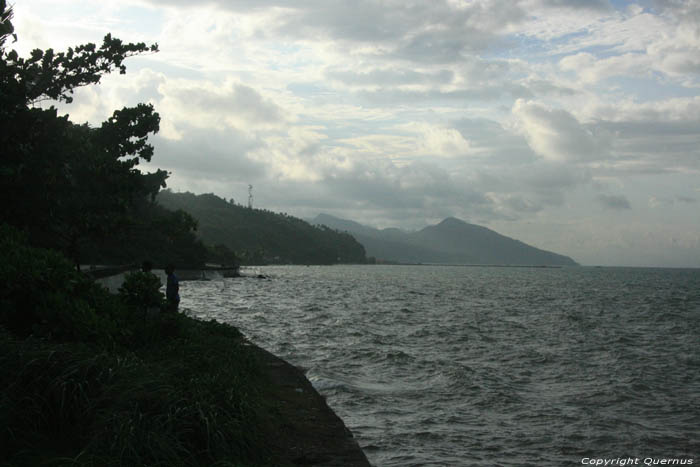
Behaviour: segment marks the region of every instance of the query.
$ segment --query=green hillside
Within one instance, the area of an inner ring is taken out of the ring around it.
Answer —
[[[175,210],[181,209],[191,214],[198,222],[197,232],[204,243],[212,245],[223,245],[236,252],[243,264],[313,264],[362,263],[366,262],[364,247],[348,233],[342,233],[325,226],[313,226],[298,218],[265,210],[249,208],[231,203],[213,194],[175,193],[165,189],[158,194],[157,202],[167,209]]]

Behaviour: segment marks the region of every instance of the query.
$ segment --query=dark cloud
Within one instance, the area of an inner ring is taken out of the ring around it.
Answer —
[[[617,210],[627,210],[631,209],[631,204],[625,196],[621,195],[613,195],[599,194],[596,199],[599,203],[604,207],[608,209]]]
[[[450,70],[441,70],[433,72],[420,72],[410,69],[388,69],[374,69],[364,72],[360,72],[353,70],[328,70],[325,75],[331,79],[341,82],[348,85],[371,85],[390,86],[414,84],[448,84],[454,79],[454,73]]]
[[[250,138],[242,132],[231,129],[223,131],[209,130],[200,130],[189,128],[181,140],[171,140],[158,136],[152,138],[156,152],[152,165],[175,171],[180,177],[204,178],[216,181],[231,181],[246,182],[263,177],[266,173],[266,167],[262,164],[248,158],[246,154],[250,151],[260,147],[261,143]]]
[[[281,107],[265,99],[255,90],[247,85],[236,84],[226,88],[206,88],[200,87],[178,88],[171,90],[169,96],[180,101],[185,106],[208,112],[223,114],[236,114],[253,123],[275,123],[283,120]]]
[[[337,172],[322,181],[341,197],[354,200],[364,206],[373,208],[392,209],[429,208],[435,204],[467,206],[473,204],[490,204],[487,198],[467,185],[459,183],[445,170],[433,165],[417,162],[402,166],[397,166],[392,163],[386,162],[377,164],[358,164],[351,171]]]
[[[372,223],[377,220],[395,225],[406,225],[406,222],[419,223],[456,215],[467,216],[477,216],[482,219],[504,219],[503,215],[497,212],[493,201],[473,188],[471,184],[436,166],[417,162],[398,166],[389,161],[358,163],[349,169],[327,170],[319,180],[311,181],[266,179],[255,182],[257,198],[266,205],[284,211],[292,209],[302,215],[312,217],[321,212],[333,213],[339,216]]]
[[[424,61],[439,61],[458,58],[461,50],[478,50],[488,45],[484,38],[495,37],[495,32],[511,23],[521,21],[526,15],[519,5],[503,0],[493,0],[469,3],[465,8],[457,8],[444,0],[437,0],[429,2],[417,1],[378,1],[364,0],[349,2],[342,0],[325,0],[313,2],[295,3],[294,13],[285,16],[279,30],[289,35],[311,37],[323,37],[344,41],[398,44],[396,54],[411,60]]]
[[[569,87],[561,86],[555,84],[549,81],[543,80],[530,80],[523,84],[535,95],[540,96],[569,97],[576,95],[579,91]]]
[[[522,196],[511,195],[504,200],[504,204],[514,211],[521,213],[535,213],[540,211],[544,208],[541,204],[533,202],[531,200],[521,197]]]
[[[389,56],[395,58],[411,61],[426,63],[439,64],[453,63],[462,60],[467,53],[475,53],[488,47],[496,38],[493,34],[473,28],[467,28],[457,31],[449,30],[437,32],[433,31],[419,34],[402,40],[397,47]]]
[[[327,39],[347,43],[369,43],[383,46],[384,50],[381,54],[413,62],[434,63],[446,63],[459,61],[464,53],[484,50],[499,40],[499,32],[511,24],[523,21],[526,17],[526,12],[518,3],[506,0],[482,0],[457,7],[447,0],[419,1],[384,1],[360,0],[349,2],[342,0],[313,0],[302,2],[287,0],[213,0],[206,3],[215,5],[219,8],[239,13],[278,9],[285,9],[276,19],[276,24],[272,29],[258,32],[259,37],[281,36],[309,40]],[[166,4],[182,7],[193,7],[192,2],[181,0],[151,0],[157,7]]]
[[[496,168],[533,163],[537,158],[536,154],[532,151],[524,137],[506,129],[498,122],[487,119],[465,118],[452,122],[452,126],[459,132],[480,155],[480,166],[485,169],[492,166]]]
[[[591,175],[588,170],[582,169],[567,164],[559,163],[542,162],[529,165],[529,169],[521,174],[522,181],[531,189],[536,191],[539,190],[566,189],[572,188],[576,186],[588,183],[591,179]]]
[[[562,206],[566,200],[566,194],[574,188],[588,184],[591,180],[590,171],[566,164],[550,162],[542,160],[537,160],[532,162],[512,163],[505,161],[501,164],[485,169],[481,169],[472,184],[474,189],[484,192],[493,193],[495,198],[504,206],[513,211],[521,213],[536,212],[549,206]]]
[[[613,143],[612,150],[615,154],[615,160],[619,163],[626,163],[619,166],[626,167],[630,173],[666,173],[670,171],[687,170],[700,170],[700,120],[665,120],[659,116],[645,121],[635,121],[613,122],[602,120],[595,123],[595,127],[615,136]]]
[[[451,91],[443,91],[435,89],[424,91],[413,91],[391,88],[357,92],[358,96],[362,98],[364,102],[373,106],[385,106],[407,104],[418,104],[456,106],[464,106],[473,101],[491,101],[503,98],[515,99],[533,97],[528,89],[515,83],[506,83],[492,86],[481,86],[470,89],[463,89]]]
[[[540,0],[539,2],[540,6],[551,8],[566,8],[582,10],[586,9],[590,10],[609,11],[614,9],[608,0],[587,0],[583,1],[579,0]]]
[[[513,67],[510,62],[503,60],[486,60],[475,57],[471,57],[467,60],[463,60],[459,65],[464,81],[472,85],[478,84],[481,85],[487,85],[495,83],[499,83],[512,82],[518,72],[517,67]]]
[[[671,14],[682,20],[698,24],[700,23],[700,4],[695,0],[653,0],[654,8],[659,12]]]

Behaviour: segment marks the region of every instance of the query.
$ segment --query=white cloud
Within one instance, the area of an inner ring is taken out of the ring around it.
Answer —
[[[576,78],[587,84],[593,84],[611,77],[630,76],[643,76],[651,72],[653,63],[652,58],[643,53],[629,53],[607,58],[602,60],[590,53],[583,52],[575,55],[570,55],[562,59],[560,63],[562,70],[575,73]]]
[[[531,101],[517,100],[511,110],[516,120],[516,128],[524,135],[533,151],[548,160],[559,162],[567,161],[576,162],[583,162],[604,159],[608,156],[610,143],[608,134],[594,134],[592,129],[581,124],[572,114],[562,109],[552,109]]]
[[[129,59],[127,75],[108,76],[100,86],[79,89],[73,105],[60,107],[74,119],[97,124],[118,108],[144,101],[153,103],[163,118],[152,165],[172,170],[171,187],[243,199],[248,182],[256,186],[256,204],[309,216],[325,210],[375,224],[414,227],[452,215],[478,220],[540,246],[540,239],[562,251],[594,262],[604,250],[626,262],[656,247],[681,265],[678,247],[691,248],[700,228],[695,200],[700,164],[700,7],[693,1],[627,2],[556,0],[440,0],[433,2],[370,0],[349,3],[338,0],[214,0],[197,4],[182,0],[107,0],[103,2],[27,0],[16,5],[19,46],[24,53],[36,46],[61,48],[88,41],[99,41],[108,31],[129,41],[159,42],[161,53]]]

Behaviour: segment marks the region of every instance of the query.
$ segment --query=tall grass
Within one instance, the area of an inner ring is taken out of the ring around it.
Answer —
[[[0,461],[10,465],[39,465],[48,461],[68,465],[124,465],[202,466],[222,462],[238,465],[264,463],[258,424],[259,396],[257,392],[258,368],[253,356],[218,324],[197,322],[186,317],[178,317],[184,321],[182,335],[174,339],[142,347],[136,350],[101,350],[78,343],[53,343],[33,338],[19,339],[0,331],[0,422],[2,454]]]
[[[53,254],[26,246],[14,232],[10,234],[15,253],[3,254],[9,240],[0,233],[0,415],[0,466],[72,465],[77,466],[202,466],[265,465],[265,448],[259,413],[264,404],[258,391],[261,383],[256,358],[235,328],[213,322],[201,322],[179,314],[165,313],[144,317],[135,305],[91,285]],[[21,270],[23,283],[12,282],[11,273]]]

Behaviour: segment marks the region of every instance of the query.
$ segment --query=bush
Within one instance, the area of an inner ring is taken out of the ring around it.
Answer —
[[[108,292],[74,269],[70,262],[58,252],[29,246],[21,232],[3,224],[0,228],[0,324],[12,333],[22,337],[30,335],[49,337],[60,340],[80,340],[91,341],[107,338],[115,330],[110,320],[95,311],[99,305],[105,313],[113,309]]]
[[[119,295],[126,304],[135,308],[145,311],[151,308],[163,308],[165,305],[165,298],[163,294],[160,290],[162,284],[160,280],[155,274],[148,272],[131,272],[126,275],[124,282],[119,290]]]
[[[29,246],[22,235],[14,229],[0,225],[0,465],[71,465],[92,466],[153,465],[261,465],[266,454],[259,416],[261,401],[257,390],[261,383],[255,356],[235,328],[213,322],[204,323],[178,313],[158,313],[151,319],[133,319],[136,311],[162,301],[157,277],[144,273],[130,274],[118,297],[112,295],[80,273],[59,253]]]

